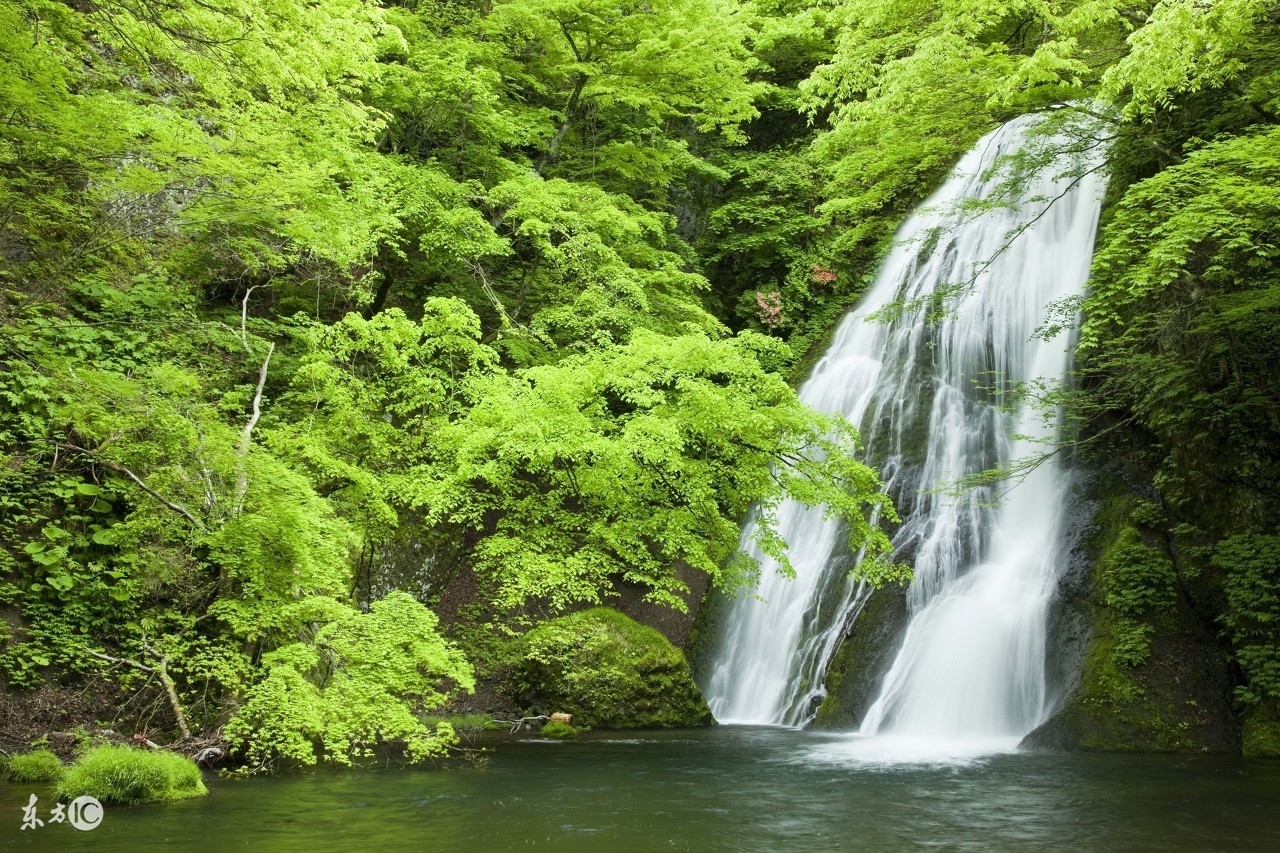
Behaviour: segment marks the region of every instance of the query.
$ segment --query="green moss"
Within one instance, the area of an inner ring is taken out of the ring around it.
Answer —
[[[657,632],[610,608],[596,608],[547,621],[526,634],[522,642],[523,653],[512,687],[517,702],[537,712],[568,711],[581,726],[612,728],[670,727],[703,725],[715,722],[695,683],[683,653]]]
[[[1245,757],[1256,758],[1280,758],[1280,702],[1262,702],[1249,708],[1242,719],[1242,753]]]
[[[1150,695],[1134,670],[1133,656],[1134,633],[1141,634],[1142,655],[1144,660],[1149,646],[1145,627],[1105,610],[1095,614],[1095,635],[1086,658],[1082,681],[1082,693],[1078,699],[1076,712],[1089,719],[1079,744],[1083,749],[1113,752],[1194,752],[1198,747],[1192,728],[1202,724],[1200,709],[1192,702],[1179,707]]]
[[[1205,747],[1201,740],[1212,724],[1208,714],[1186,691],[1189,687],[1175,672],[1180,662],[1162,660],[1160,674],[1151,668],[1152,637],[1179,632],[1174,622],[1177,601],[1172,563],[1166,555],[1146,542],[1136,524],[1133,499],[1123,495],[1105,503],[1097,516],[1100,531],[1093,545],[1099,555],[1094,572],[1095,600],[1090,606],[1093,633],[1083,661],[1080,689],[1063,713],[1071,720],[1065,727],[1078,732],[1077,747],[1089,750],[1123,752],[1199,752]],[[1138,514],[1146,519],[1145,504],[1137,502]]]
[[[15,755],[9,760],[8,777],[12,782],[44,782],[55,781],[62,777],[65,768],[58,756],[48,749],[38,749],[28,753]]]
[[[563,722],[556,721],[552,721],[544,725],[540,733],[540,737],[555,739],[569,739],[576,738],[579,733],[577,729],[571,725]]]
[[[86,794],[106,803],[136,804],[173,801],[208,794],[199,767],[187,757],[164,751],[145,751],[122,746],[101,746],[89,750],[67,772],[57,787],[57,797],[69,800]]]

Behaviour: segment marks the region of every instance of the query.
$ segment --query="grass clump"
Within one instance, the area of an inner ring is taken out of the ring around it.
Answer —
[[[66,772],[56,790],[59,799],[69,800],[84,795],[92,796],[105,803],[134,804],[168,802],[208,794],[199,767],[185,756],[163,751],[145,751],[124,746],[99,746],[88,751]]]
[[[551,721],[544,725],[540,733],[541,737],[555,739],[571,739],[578,737],[578,730],[570,724],[558,721]]]
[[[29,753],[16,755],[9,760],[8,777],[12,782],[44,782],[55,781],[62,777],[65,771],[64,765],[55,753],[47,749],[38,749]]]

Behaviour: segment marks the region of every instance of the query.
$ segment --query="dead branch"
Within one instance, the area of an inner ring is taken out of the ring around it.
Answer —
[[[94,461],[106,468],[126,476],[145,492],[169,509],[181,515],[197,528],[204,527],[188,509],[169,500],[145,484],[141,478],[126,467],[117,463],[98,457],[95,452],[69,443],[65,443],[66,447],[93,457]]]
[[[545,722],[550,721],[550,717],[546,715],[525,716],[515,720],[494,719],[490,722],[506,724],[510,726],[509,733],[513,734],[522,729],[528,730],[534,722],[541,721]]]
[[[157,676],[165,690],[177,723],[182,740],[189,740],[191,734],[179,701],[174,683],[167,672],[168,656],[162,654],[144,641],[142,648],[157,658],[159,662],[158,667],[152,667],[137,661],[121,658],[90,650],[89,655],[109,662],[127,665]]]
[[[247,471],[245,467],[245,458],[249,451],[252,433],[261,415],[261,403],[269,366],[274,350],[274,343],[270,343],[260,370],[259,379],[252,402],[252,413],[244,429],[237,449],[238,467],[235,507],[236,514],[241,513],[248,486]]]
[[[247,306],[251,293],[260,287],[268,286],[271,282],[269,281],[265,284],[261,284],[250,286],[246,291],[242,303],[240,334],[242,343],[247,353],[251,353],[247,337]]]

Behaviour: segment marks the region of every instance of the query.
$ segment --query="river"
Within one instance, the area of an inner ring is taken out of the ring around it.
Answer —
[[[1280,849],[1280,762],[1217,757],[1096,754],[1003,754],[959,764],[880,766],[849,762],[846,736],[751,726],[712,729],[589,734],[574,742],[497,739],[484,765],[447,769],[327,771],[235,782],[208,775],[209,797],[175,804],[108,808],[99,828],[80,833],[64,823],[22,832],[22,807],[32,792],[40,796],[41,817],[48,817],[47,790],[39,785],[0,783],[0,849],[55,851],[343,851],[492,851],[542,849],[558,851],[899,851],[1272,851]]]

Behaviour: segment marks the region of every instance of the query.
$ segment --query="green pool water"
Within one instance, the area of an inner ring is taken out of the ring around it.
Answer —
[[[484,765],[463,768],[329,772],[242,781],[221,780],[209,773],[210,796],[172,805],[108,808],[98,829],[80,833],[63,823],[22,831],[22,808],[35,792],[43,819],[52,804],[43,785],[0,783],[0,850],[191,851],[492,851],[508,850],[601,851],[980,850],[1003,851],[1280,851],[1280,762],[1205,757],[1009,754],[959,764],[895,766],[848,763],[833,736],[776,729],[722,727],[708,730],[593,734],[573,742],[514,740],[495,743]]]

